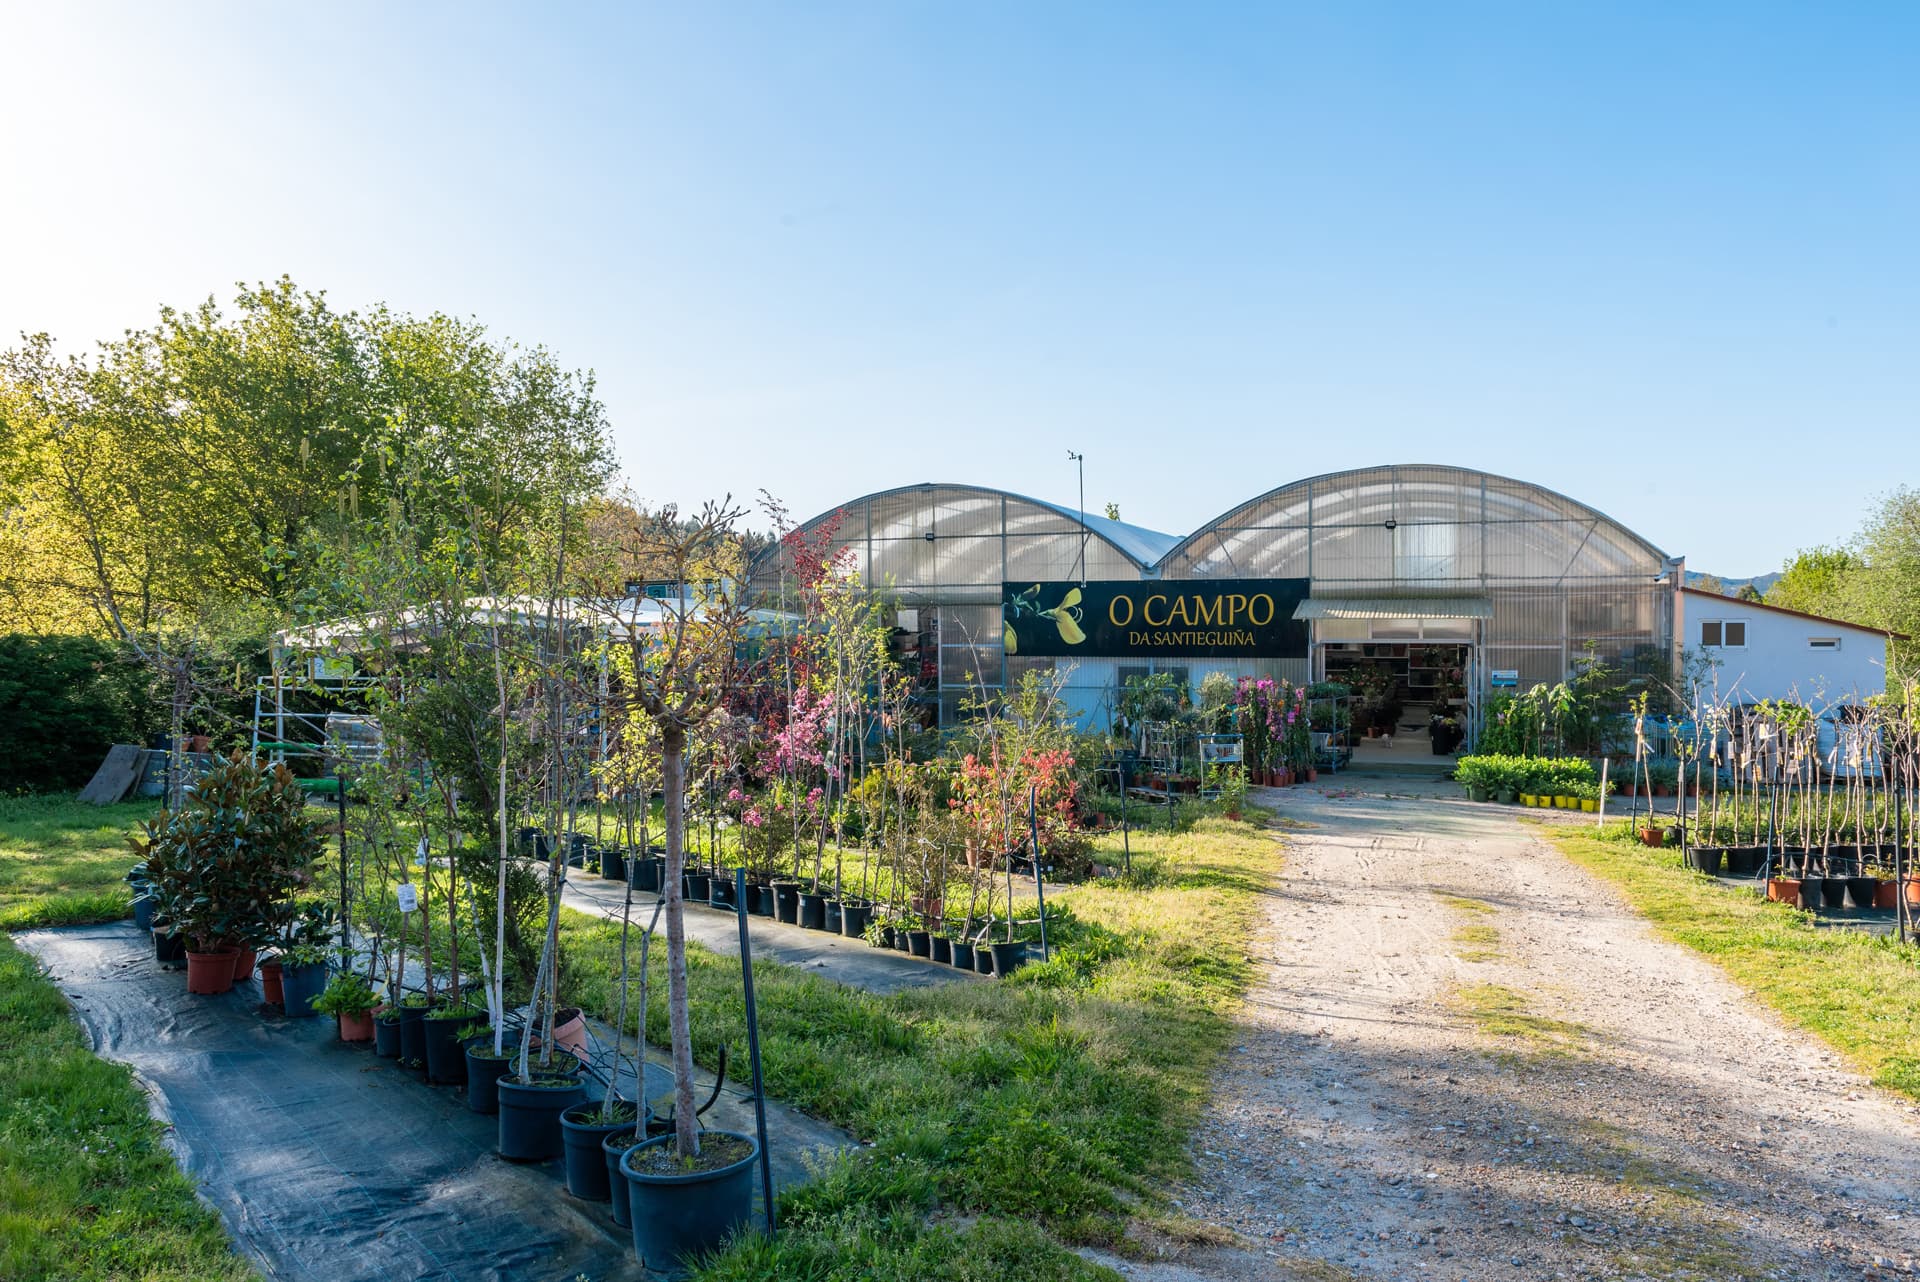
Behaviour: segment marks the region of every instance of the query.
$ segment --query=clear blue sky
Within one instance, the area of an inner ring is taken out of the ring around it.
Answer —
[[[1920,8],[1910,4],[862,4],[612,6],[28,4],[19,0],[0,38],[0,335],[43,328],[78,346],[245,280],[288,274],[339,302],[464,313],[598,371],[628,475],[646,497],[683,500],[768,487],[806,514],[870,490],[929,479],[965,480],[1074,501],[1069,447],[1086,451],[1089,508],[1117,500],[1127,520],[1181,533],[1254,493],[1308,474],[1381,462],[1450,461],[1536,480],[1595,504],[1701,569],[1737,576],[1773,569],[1796,546],[1844,538],[1872,496],[1920,475]]]

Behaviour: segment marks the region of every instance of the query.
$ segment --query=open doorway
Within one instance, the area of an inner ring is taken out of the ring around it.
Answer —
[[[1328,680],[1348,685],[1355,691],[1352,728],[1356,762],[1453,758],[1467,738],[1470,725],[1470,695],[1474,674],[1474,646],[1466,639],[1329,641],[1317,644],[1316,668]]]

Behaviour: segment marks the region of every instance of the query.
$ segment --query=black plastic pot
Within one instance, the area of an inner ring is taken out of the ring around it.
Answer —
[[[1845,879],[1846,898],[1855,909],[1873,908],[1879,882],[1875,877],[1852,876]]]
[[[824,912],[823,929],[828,933],[839,935],[842,931],[843,907],[841,900],[835,898],[828,898],[824,904]]]
[[[848,938],[862,938],[871,918],[871,905],[857,901],[846,901],[842,903],[841,922],[841,933]]]
[[[285,1013],[290,1017],[310,1017],[316,1014],[311,1003],[326,990],[328,982],[328,967],[324,961],[305,965],[283,965],[282,978],[283,998]]]
[[[529,1085],[520,1083],[510,1074],[499,1078],[495,1084],[499,1105],[498,1153],[503,1159],[514,1161],[538,1161],[560,1156],[565,1148],[560,1118],[565,1111],[586,1101],[586,1088],[577,1078],[569,1079],[565,1085]]]
[[[774,916],[777,921],[792,924],[798,921],[800,893],[798,883],[792,882],[775,882],[771,887],[774,898]]]
[[[1687,853],[1687,863],[1697,871],[1712,876],[1718,876],[1725,852],[1724,848],[1709,846],[1692,846]]]
[[[684,877],[683,886],[684,897],[689,900],[703,902],[709,900],[711,893],[711,878],[708,874],[688,872]]]
[[[627,863],[624,853],[616,848],[606,848],[601,851],[600,875],[604,880],[625,881],[627,876]]]
[[[717,1170],[683,1174],[653,1174],[634,1170],[633,1160],[659,1146],[674,1144],[674,1137],[668,1134],[631,1148],[623,1155],[619,1169],[628,1186],[631,1226],[635,1249],[644,1267],[655,1273],[678,1273],[684,1259],[715,1250],[734,1229],[751,1221],[758,1145],[750,1136],[732,1135],[751,1146],[751,1154]],[[732,1133],[709,1132],[714,1136]]]
[[[825,930],[825,897],[815,892],[801,892],[798,897],[798,924],[807,929],[818,930]]]
[[[748,897],[748,910],[750,914],[766,917],[773,917],[774,901],[772,888],[768,886],[750,884],[747,889]]]
[[[1805,877],[1800,880],[1800,907],[1807,910],[1815,910],[1824,906],[1825,882],[1823,878],[1815,877]]]
[[[990,975],[994,973],[992,945],[981,944],[975,946],[974,951],[976,972],[983,975]]]
[[[1822,883],[1823,900],[1825,908],[1838,910],[1847,906],[1849,878],[1829,876]]]
[[[374,1022],[376,1055],[385,1058],[399,1058],[402,1053],[401,1023],[398,1017],[392,1019],[376,1016]]]
[[[400,1028],[401,1036],[401,1059],[403,1067],[416,1072],[424,1078],[426,1071],[426,1040],[424,1019],[427,1008],[420,1006],[407,1006],[403,1004],[401,1008]]]
[[[923,929],[911,929],[906,932],[907,942],[907,951],[913,956],[925,958],[930,957],[931,933]]]
[[[466,1064],[465,1047],[457,1035],[461,1029],[484,1018],[479,1012],[468,1012],[457,1015],[427,1014],[423,1020],[426,1073],[428,1082],[442,1084],[463,1084],[466,1080]]]
[[[730,877],[713,877],[710,886],[709,902],[714,908],[732,909],[734,905],[734,885]]]
[[[494,1114],[498,1112],[497,1080],[512,1069],[514,1061],[511,1054],[501,1058],[491,1056],[492,1036],[488,1034],[484,1037],[470,1040],[463,1049],[466,1074],[466,1098],[469,1110],[482,1114]],[[486,1054],[476,1054],[476,1050],[485,1050]]]
[[[1759,847],[1743,846],[1727,847],[1725,857],[1727,875],[1735,877],[1752,877],[1757,874],[1764,859],[1764,849]]]
[[[953,942],[950,937],[943,935],[936,935],[931,938],[931,960],[939,964],[952,964],[953,956]]]
[[[608,1201],[610,1196],[609,1171],[601,1140],[618,1132],[632,1132],[634,1125],[634,1118],[611,1122],[599,1121],[599,1102],[590,1101],[570,1107],[560,1115],[565,1161],[565,1177],[568,1192],[574,1197],[588,1201]]]
[[[628,861],[629,884],[633,890],[645,892],[658,892],[660,888],[661,861],[650,855],[636,857]]]
[[[185,940],[175,936],[170,936],[162,930],[154,930],[152,934],[155,960],[163,965],[184,965],[186,958]]]
[[[1018,942],[994,942],[990,947],[993,960],[993,972],[998,977],[1005,977],[1021,966],[1025,960],[1025,945]]]
[[[627,1127],[603,1137],[601,1142],[603,1162],[608,1180],[612,1218],[617,1227],[631,1228],[629,1189],[627,1182],[619,1170],[621,1158],[632,1144],[625,1142],[630,1136],[631,1127]]]
[[[976,946],[964,941],[955,941],[951,947],[951,963],[956,970],[975,971],[976,953]]]
[[[882,926],[878,946],[884,949],[892,949],[895,944],[896,932],[893,926]]]

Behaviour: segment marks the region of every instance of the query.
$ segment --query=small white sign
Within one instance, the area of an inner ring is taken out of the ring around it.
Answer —
[[[417,910],[418,904],[417,892],[415,886],[410,883],[401,883],[397,889],[398,906],[403,913],[410,913]]]

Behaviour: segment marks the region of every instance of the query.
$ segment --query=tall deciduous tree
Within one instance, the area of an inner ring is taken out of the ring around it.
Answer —
[[[741,653],[749,616],[741,598],[743,566],[736,527],[745,511],[726,500],[706,505],[686,520],[671,506],[649,513],[631,507],[624,522],[602,528],[611,538],[603,553],[606,570],[639,563],[659,567],[668,581],[687,586],[685,592],[662,602],[626,595],[623,582],[608,581],[599,594],[598,607],[610,618],[614,642],[628,649],[627,679],[615,694],[647,718],[659,736],[667,857],[663,890],[667,931],[669,1029],[675,1082],[676,1147],[681,1158],[699,1154],[689,1009],[682,874],[685,866],[686,760],[689,738],[733,693],[741,674]]]

